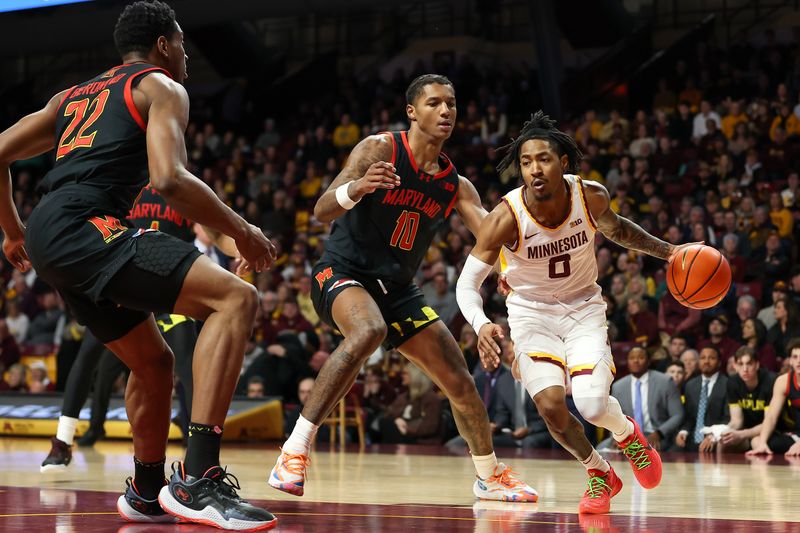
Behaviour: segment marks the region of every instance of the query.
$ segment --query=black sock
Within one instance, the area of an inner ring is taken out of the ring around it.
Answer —
[[[188,445],[184,465],[185,473],[196,478],[202,477],[209,468],[219,465],[219,458],[222,430],[221,426],[212,426],[190,422],[189,427]]]
[[[165,477],[164,472],[165,458],[158,462],[146,463],[140,461],[134,457],[135,469],[134,483],[136,490],[141,497],[148,500],[153,500],[157,498],[159,492],[164,485]]]

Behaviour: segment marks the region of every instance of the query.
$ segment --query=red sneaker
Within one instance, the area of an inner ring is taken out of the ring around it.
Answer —
[[[652,489],[659,485],[662,477],[662,462],[659,454],[649,443],[642,432],[641,429],[631,417],[626,417],[634,424],[634,431],[626,440],[616,443],[630,462],[635,476],[640,485],[646,489]]]
[[[583,496],[579,505],[579,513],[600,514],[608,513],[610,509],[611,498],[617,494],[622,489],[623,483],[617,476],[611,467],[608,472],[592,469],[588,471],[589,476],[588,487]]]

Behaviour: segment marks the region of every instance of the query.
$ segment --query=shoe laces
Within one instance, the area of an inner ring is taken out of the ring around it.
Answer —
[[[294,475],[303,477],[305,469],[310,465],[310,459],[307,455],[282,452],[282,465],[285,470]]]
[[[650,465],[651,463],[647,450],[642,444],[638,438],[634,438],[631,442],[622,448],[623,453],[639,471],[640,470]]]
[[[223,491],[228,496],[235,499],[239,499],[238,495],[236,491],[241,489],[238,479],[235,475],[227,471],[227,466],[223,468],[221,466],[222,475],[212,480],[217,483],[219,489]]]
[[[606,479],[609,474],[603,476],[591,475],[588,482],[588,487],[586,492],[589,497],[595,499],[603,496],[604,493],[611,493],[611,487],[606,483]]]
[[[514,477],[517,473],[513,471],[510,467],[505,467],[501,473],[494,475],[490,477],[489,481],[495,481],[506,487],[511,488],[516,488],[520,486],[524,485],[524,483],[518,479]]]

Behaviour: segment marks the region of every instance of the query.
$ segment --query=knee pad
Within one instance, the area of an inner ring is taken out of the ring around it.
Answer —
[[[572,380],[572,395],[577,409],[585,420],[596,425],[604,419],[608,412],[610,385],[613,380],[613,375],[606,361],[599,361],[591,374],[575,376]]]
[[[532,398],[544,389],[554,386],[559,386],[565,389],[565,385],[566,374],[564,369],[557,365],[548,362],[534,361],[526,354],[517,354],[517,359],[522,382],[531,397]]]

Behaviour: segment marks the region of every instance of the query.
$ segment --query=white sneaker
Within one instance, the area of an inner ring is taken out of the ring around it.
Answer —
[[[499,463],[495,468],[494,474],[486,479],[477,478],[475,482],[473,488],[474,495],[480,499],[513,502],[538,502],[538,493],[531,487],[516,477],[516,473],[503,463]]]
[[[268,480],[269,485],[281,491],[301,497],[304,493],[304,486],[306,469],[310,464],[310,460],[307,455],[290,453],[282,451],[277,461],[275,466],[272,470]]]

